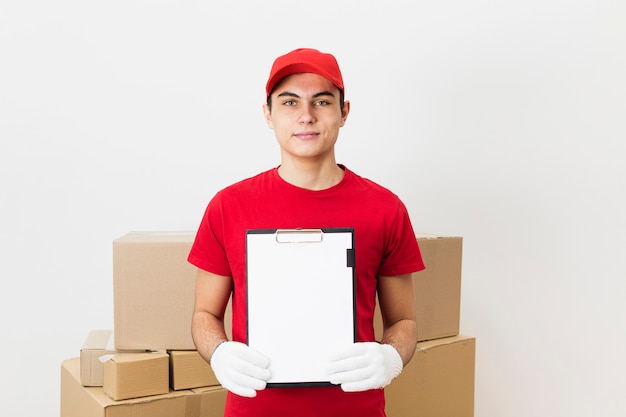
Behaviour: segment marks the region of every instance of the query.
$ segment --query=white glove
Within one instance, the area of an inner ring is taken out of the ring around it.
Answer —
[[[380,344],[376,342],[360,342],[354,344],[349,348],[341,352],[331,355],[329,368],[331,384],[340,384],[343,391],[348,392],[364,391],[369,389],[382,388],[390,383],[403,370],[403,362],[397,350],[389,344]]]
[[[210,360],[210,364],[218,380],[224,388],[238,395],[248,397],[255,397],[257,390],[265,389],[267,381],[270,379],[271,374],[268,368],[270,361],[268,357],[254,350],[247,345],[239,342],[231,341],[227,341],[219,344],[213,353]]]

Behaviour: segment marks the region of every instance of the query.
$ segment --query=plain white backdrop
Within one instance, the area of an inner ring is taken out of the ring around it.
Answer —
[[[195,230],[208,200],[223,186],[278,164],[278,147],[261,114],[265,83],[273,58],[297,47],[313,47],[335,54],[341,64],[352,111],[338,143],[338,161],[393,190],[405,201],[417,231],[464,237],[461,333],[477,337],[476,417],[581,416],[623,417],[626,413],[626,288],[626,202],[626,5],[619,0],[441,1],[229,1],[115,0],[106,2],[25,0],[0,2],[0,325],[1,337],[0,415],[58,417],[61,361],[76,356],[89,330],[113,328],[112,240],[132,230]]]

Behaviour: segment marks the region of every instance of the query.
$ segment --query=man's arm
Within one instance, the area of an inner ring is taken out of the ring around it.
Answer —
[[[390,383],[402,370],[412,357],[416,347],[417,339],[417,333],[414,309],[412,274],[389,277],[379,277],[378,290],[378,295],[383,321],[384,330],[381,343],[373,342],[356,342],[349,348],[331,355],[329,364],[330,382],[341,386],[342,390],[348,392],[382,388]]]
[[[378,284],[378,294],[379,304],[383,321],[383,335],[381,341],[383,343],[392,345],[399,353],[404,365],[408,363],[412,357],[415,351],[417,340],[417,329],[415,315],[413,280],[412,274],[404,275],[388,277],[389,276],[379,277]]]
[[[232,279],[229,277],[218,275],[199,269],[197,274],[195,288],[195,303],[192,321],[192,336],[198,353],[209,363],[216,346],[223,341],[227,340],[224,324],[224,313],[232,291]]]
[[[238,395],[249,397],[255,397],[257,390],[265,389],[267,381],[272,377],[269,368],[269,358],[255,351],[245,344],[234,341],[228,341],[224,325],[224,313],[233,288],[232,278],[218,275],[200,269],[196,279],[195,296],[195,304],[192,321],[192,336],[198,352],[211,366],[218,380],[223,387]]]

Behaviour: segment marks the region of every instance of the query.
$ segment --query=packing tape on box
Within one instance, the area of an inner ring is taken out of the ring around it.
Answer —
[[[103,363],[105,363],[109,360],[114,358],[115,355],[113,354],[109,354],[105,355],[98,357],[98,360]]]
[[[116,354],[107,354],[99,357],[98,358],[100,362],[104,363],[111,359],[115,358]],[[161,354],[166,352],[163,351],[154,350],[152,351],[137,351],[135,352],[148,353],[157,353],[157,354],[161,353]]]

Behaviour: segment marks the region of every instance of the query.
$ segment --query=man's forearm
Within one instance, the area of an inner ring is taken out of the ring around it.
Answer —
[[[405,366],[410,360],[415,352],[417,341],[417,328],[415,320],[405,319],[397,322],[384,330],[381,343],[391,344],[399,353]]]
[[[192,320],[192,337],[198,353],[208,362],[210,362],[211,356],[218,344],[227,339],[223,321],[211,314],[205,311],[195,311]]]

